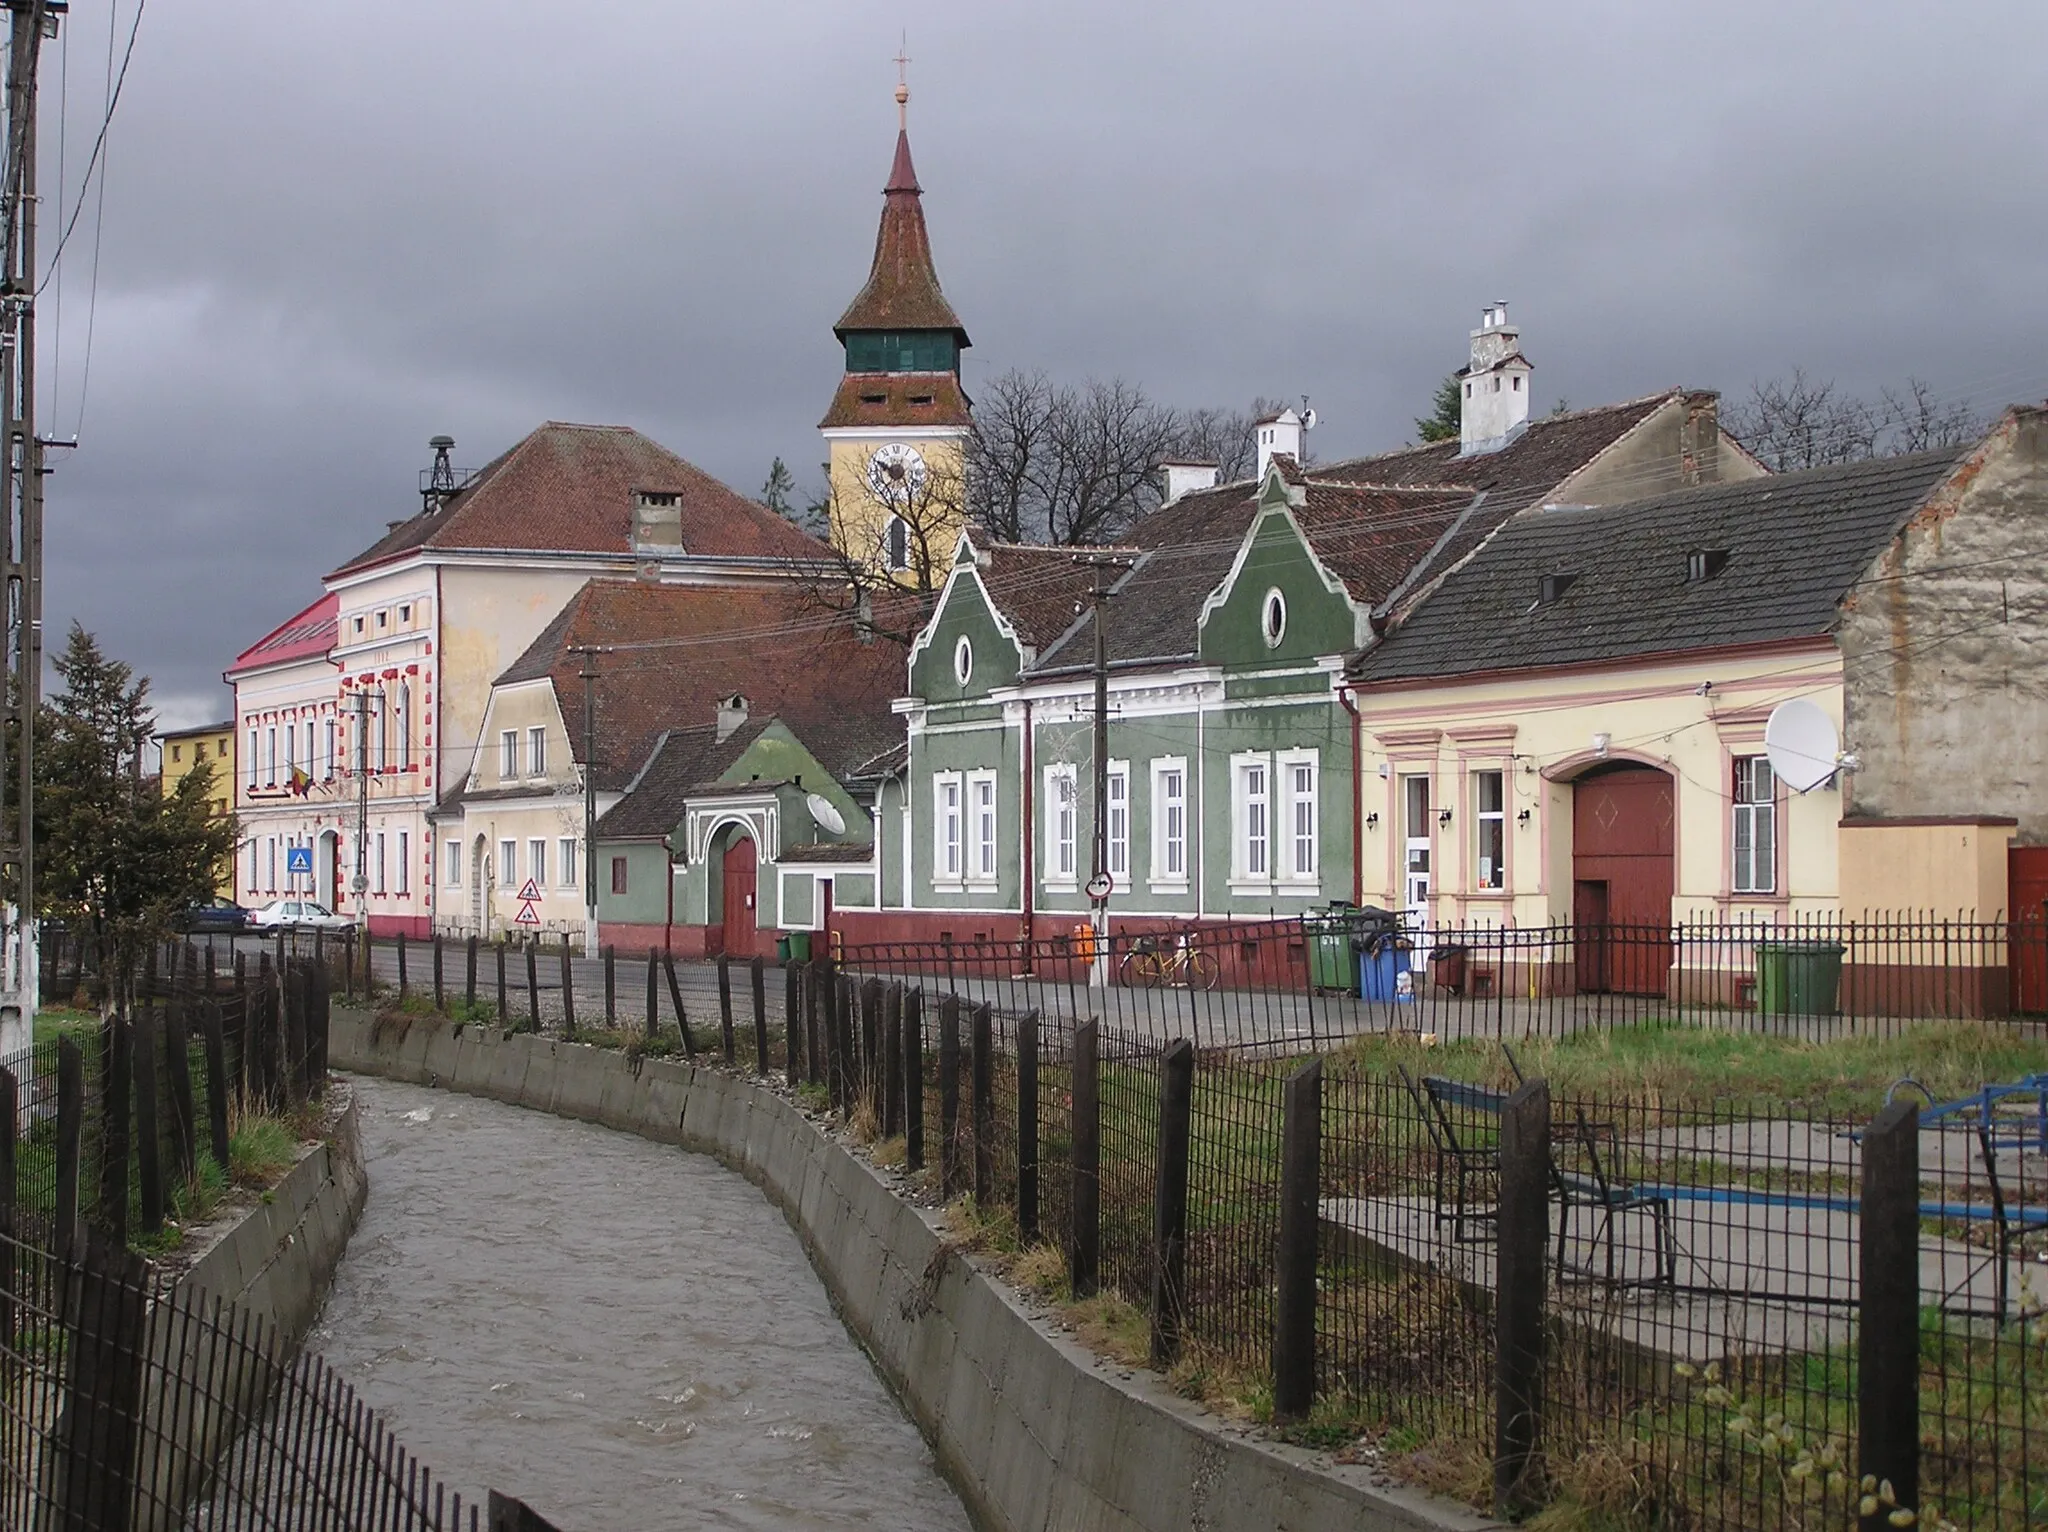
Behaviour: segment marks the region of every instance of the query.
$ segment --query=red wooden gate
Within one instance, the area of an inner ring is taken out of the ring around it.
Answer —
[[[2014,1011],[2033,1014],[2048,1012],[2048,846],[2014,846],[2008,852],[2010,941],[2008,946]]]
[[[1573,858],[1575,916],[1594,915],[1594,923],[1578,932],[1582,950],[1578,966],[1579,986],[1630,994],[1665,995],[1673,954],[1670,933],[1674,879],[1675,803],[1673,778],[1657,768],[1624,763],[1582,776],[1574,785]]]

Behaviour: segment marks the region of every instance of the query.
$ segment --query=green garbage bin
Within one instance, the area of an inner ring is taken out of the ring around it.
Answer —
[[[785,960],[800,963],[808,962],[811,957],[811,931],[790,931],[782,938],[778,939],[778,948],[784,941],[789,945]]]
[[[1350,939],[1357,907],[1341,902],[1332,904],[1328,910],[1305,913],[1302,918],[1311,987],[1320,991],[1351,991],[1357,981]]]
[[[1806,941],[1784,941],[1758,944],[1755,950],[1757,982],[1757,1007],[1760,1013],[1783,1015],[1833,1015],[1838,1013],[1839,987],[1845,947],[1838,943]]]

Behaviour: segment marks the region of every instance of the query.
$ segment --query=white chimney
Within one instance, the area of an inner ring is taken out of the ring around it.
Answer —
[[[1163,496],[1162,504],[1172,504],[1187,493],[1215,488],[1220,475],[1220,466],[1217,462],[1192,459],[1164,459],[1157,465]]]
[[[1274,454],[1287,454],[1299,465],[1302,453],[1303,419],[1290,407],[1255,423],[1257,451],[1257,477],[1263,482]]]
[[[744,695],[736,694],[720,700],[716,715],[716,740],[721,743],[747,722],[749,711],[748,701]]]
[[[1471,363],[1462,373],[1460,456],[1497,451],[1515,439],[1527,424],[1531,365],[1519,349],[1519,329],[1509,323],[1505,300],[1488,306],[1483,312],[1481,327],[1470,332]]]

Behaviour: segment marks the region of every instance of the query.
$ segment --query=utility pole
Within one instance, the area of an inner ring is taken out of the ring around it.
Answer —
[[[0,242],[0,526],[0,576],[4,576],[4,622],[8,677],[5,717],[14,738],[13,770],[0,775],[0,862],[14,875],[0,948],[0,1053],[11,1058],[29,1047],[38,997],[39,970],[34,843],[34,729],[41,693],[43,449],[35,421],[35,337],[38,67],[41,44],[56,33],[65,0],[6,0],[11,22],[6,104],[6,147],[0,211],[6,230]]]
[[[1108,859],[1108,665],[1104,617],[1112,572],[1119,574],[1131,566],[1130,558],[1096,554],[1075,555],[1075,564],[1092,569],[1094,583],[1089,593],[1093,647],[1094,704],[1092,745],[1094,826],[1091,874],[1087,888],[1093,937],[1090,985],[1096,987],[1106,986],[1109,974],[1108,904],[1114,887]]]
[[[596,786],[595,779],[597,650],[591,647],[583,647],[580,673],[583,684],[583,757],[585,872],[585,954],[590,957],[598,951],[598,857],[596,834]]]
[[[356,693],[357,819],[355,870],[351,886],[363,939],[366,966],[368,962],[370,934],[368,920],[367,895],[369,884],[367,869],[369,801],[370,797],[369,752],[369,728],[372,696],[365,686]]]

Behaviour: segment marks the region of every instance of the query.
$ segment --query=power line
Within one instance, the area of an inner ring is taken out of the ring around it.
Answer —
[[[101,162],[107,138],[134,53],[139,28],[148,0],[137,0],[137,8],[123,55],[87,165],[79,196],[74,203],[70,217],[51,255],[49,272],[35,290],[38,297],[56,271],[77,223],[85,201],[83,190],[91,181]]]

